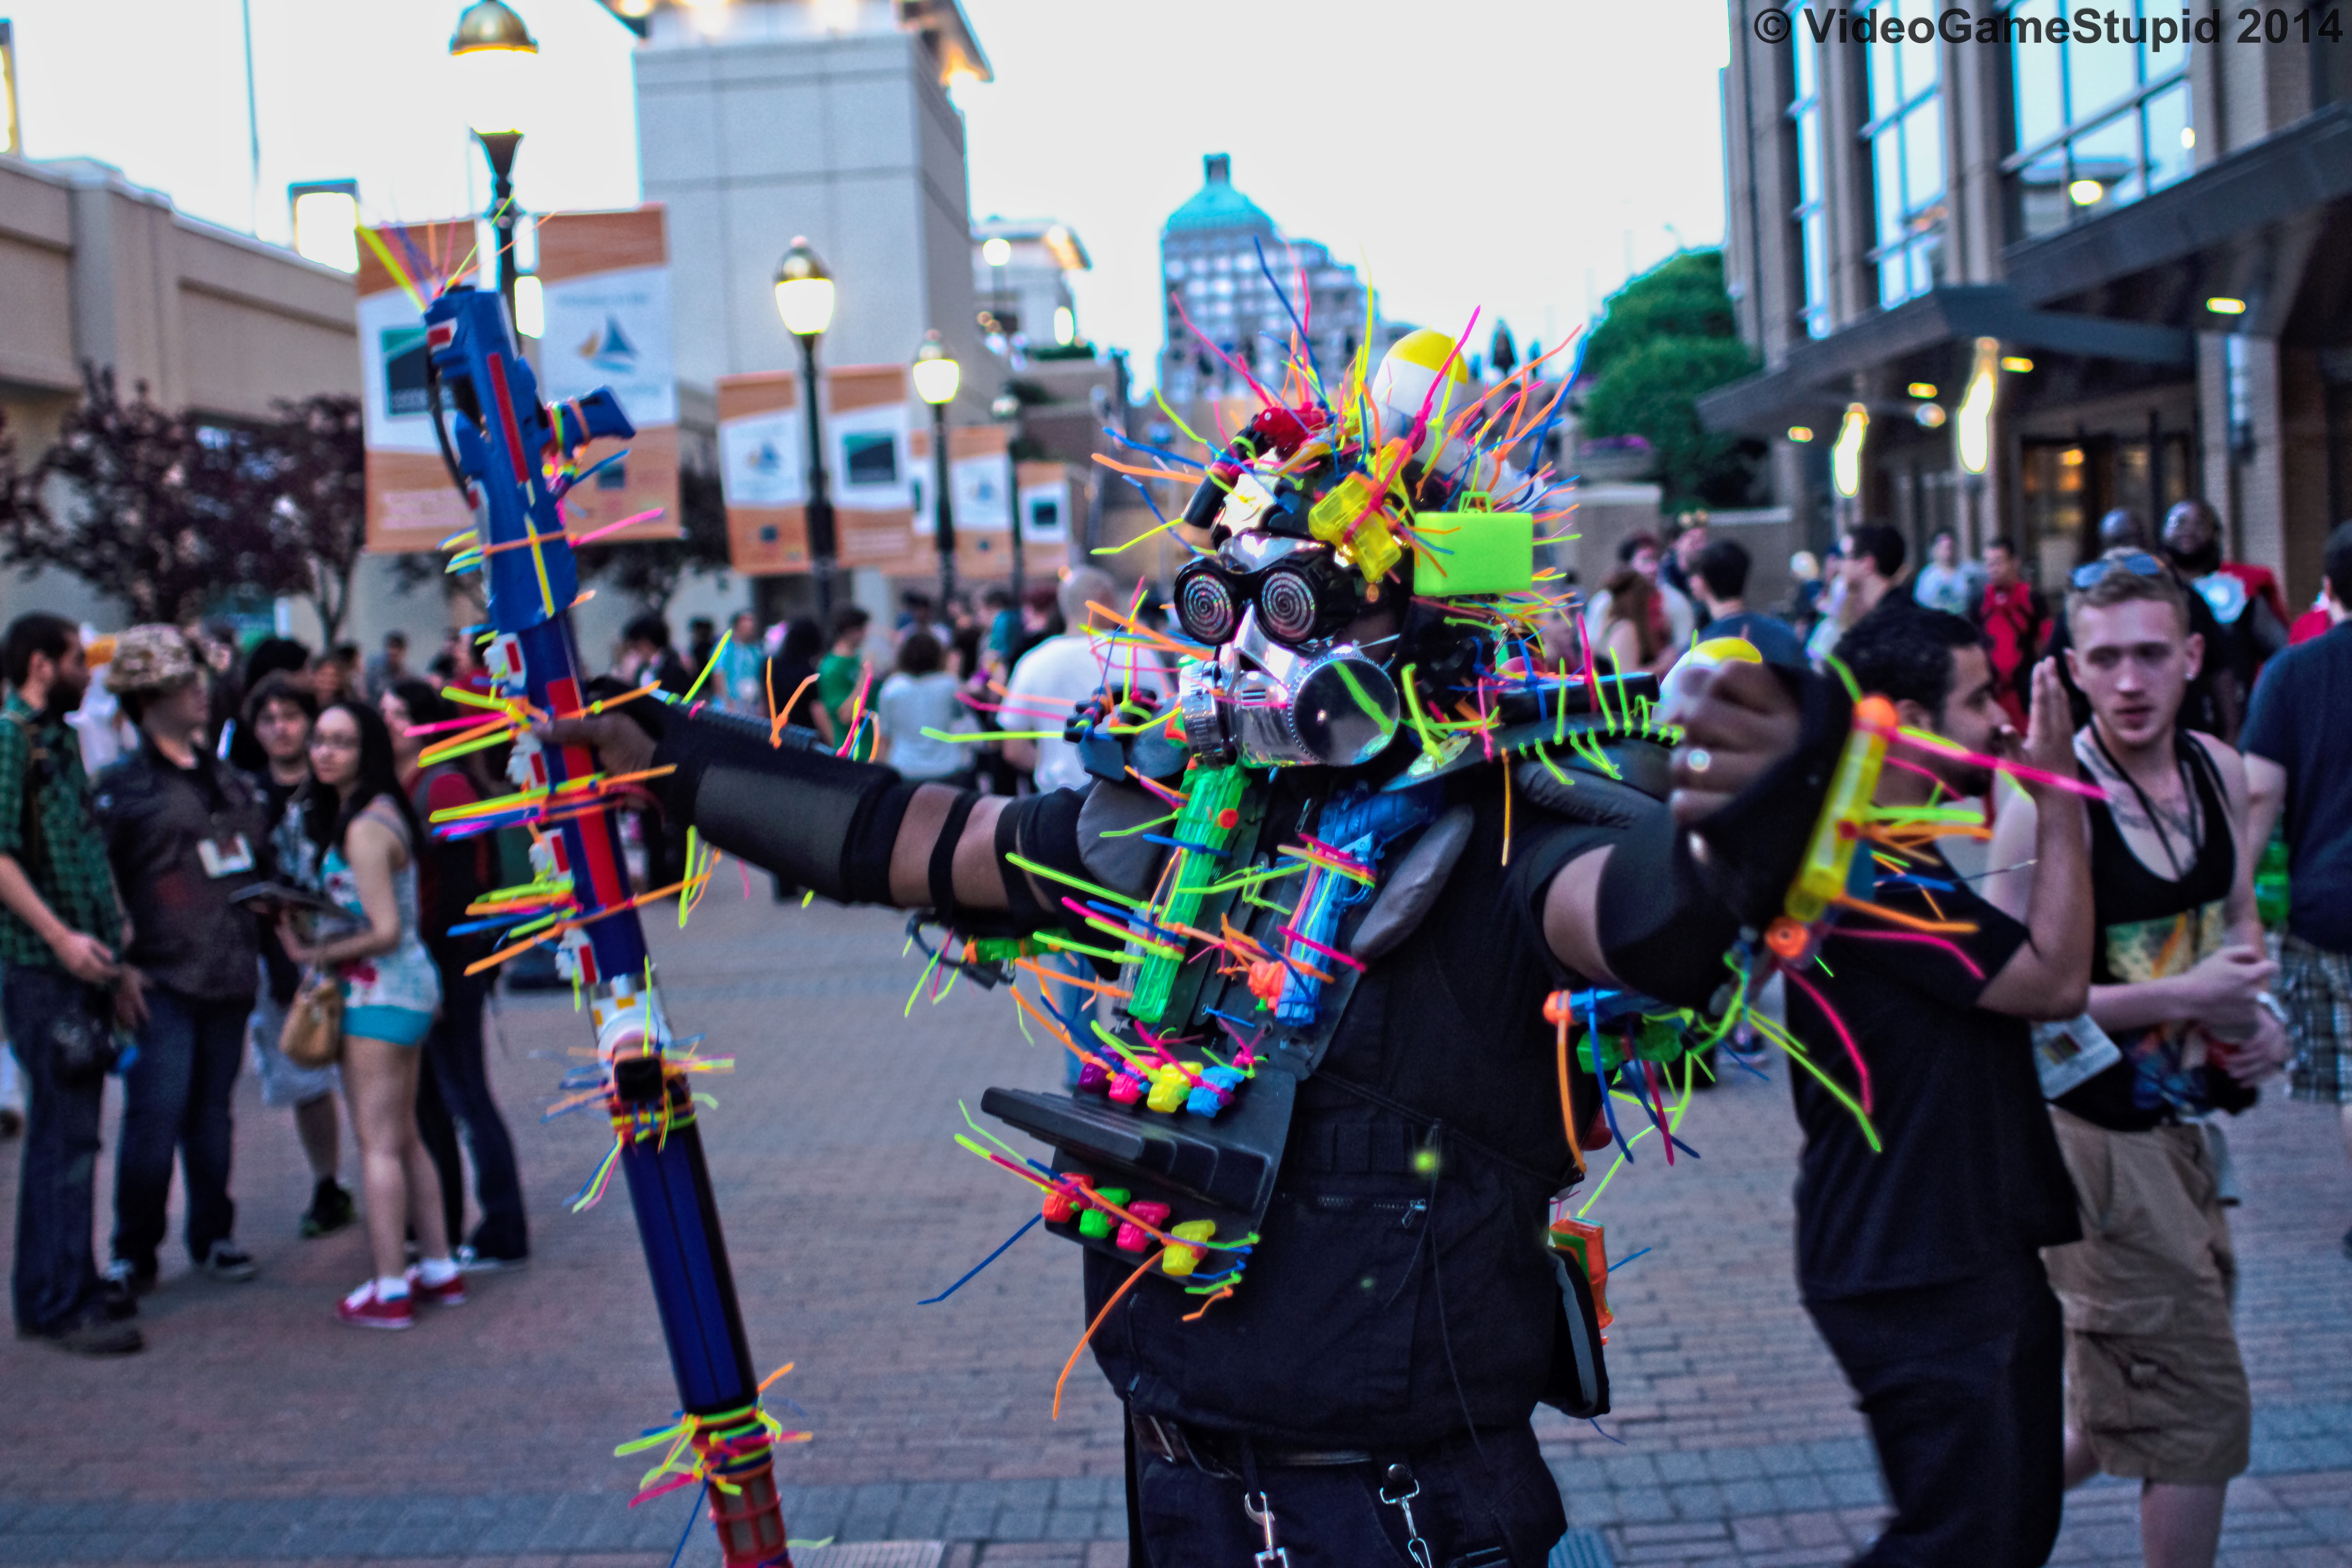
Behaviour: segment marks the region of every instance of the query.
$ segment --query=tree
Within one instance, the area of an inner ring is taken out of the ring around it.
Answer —
[[[257,455],[269,495],[268,521],[282,566],[279,587],[311,598],[320,619],[325,644],[333,647],[351,605],[353,574],[365,548],[366,493],[362,411],[358,399],[344,394],[323,394],[299,401],[278,401],[277,417],[256,435]]]
[[[1588,338],[1578,375],[1582,428],[1592,436],[1640,435],[1656,456],[1652,476],[1662,485],[1662,504],[1670,511],[1693,505],[1738,507],[1748,499],[1763,447],[1753,440],[1703,429],[1694,406],[1698,394],[1754,372],[1757,363],[1736,332],[1718,250],[1681,252],[1633,281],[1609,300],[1606,316]]]
[[[1735,339],[1736,322],[1725,285],[1719,250],[1682,251],[1631,281],[1606,301],[1604,318],[1590,332],[1581,351],[1579,378],[1588,384],[1602,376],[1618,361],[1646,342],[1667,337]]]
[[[1655,455],[1654,475],[1663,487],[1662,504],[1668,512],[1694,504],[1720,507],[1740,505],[1747,499],[1759,447],[1745,437],[1703,429],[1695,410],[1696,393],[1751,373],[1755,365],[1744,345],[1735,339],[1666,337],[1633,348],[1584,398],[1583,429],[1598,437],[1637,434],[1648,442]]]
[[[141,382],[127,403],[119,397],[111,370],[85,366],[84,396],[63,422],[58,441],[41,461],[38,476],[60,481],[73,492],[73,504],[62,508],[11,507],[0,523],[0,559],[37,574],[50,567],[63,569],[125,604],[137,621],[180,622],[197,614],[224,590],[247,583],[275,590],[287,575],[268,525],[268,496],[251,432],[160,409]]]
[[[668,539],[589,546],[578,551],[582,577],[594,577],[629,596],[647,611],[663,612],[687,575],[698,571],[724,571],[730,565],[729,538],[721,481],[717,472],[689,464],[681,466],[679,476],[679,520],[683,537]]]
[[[20,463],[16,437],[8,427],[5,410],[0,410],[0,535],[13,534],[22,519],[37,519],[45,516],[45,508],[39,494],[37,470],[26,471]]]

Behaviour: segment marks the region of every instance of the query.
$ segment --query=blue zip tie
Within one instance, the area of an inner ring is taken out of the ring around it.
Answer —
[[[919,1306],[935,1304],[945,1300],[1001,1256],[1032,1228],[1042,1221],[1044,1216],[1040,1213],[1033,1216],[1009,1238],[977,1265],[939,1295],[918,1302]]]

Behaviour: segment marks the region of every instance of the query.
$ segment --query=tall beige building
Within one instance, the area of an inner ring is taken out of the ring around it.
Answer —
[[[81,159],[38,162],[0,154],[0,404],[25,463],[38,457],[81,392],[84,364],[111,369],[125,397],[142,382],[155,403],[230,422],[268,415],[272,400],[358,391],[360,371],[349,275],[178,213],[165,195],[133,185],[109,165]],[[16,572],[0,575],[0,623],[35,607],[114,627],[124,613],[72,576],[53,570],[30,580]]]
[[[972,380],[985,353],[976,316],[963,121],[947,89],[956,80],[988,80],[989,66],[957,0],[741,0],[688,7],[663,2],[643,19],[647,32],[635,57],[643,197],[666,205],[673,274],[677,369],[681,381],[708,387],[719,375],[796,368],[799,356],[777,313],[771,288],[775,266],[796,235],[806,235],[837,280],[835,317],[822,346],[828,364],[902,364],[929,329],[940,329]]]

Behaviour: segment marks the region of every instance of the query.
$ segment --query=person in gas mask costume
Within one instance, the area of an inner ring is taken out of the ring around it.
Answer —
[[[1541,1564],[1567,1522],[1529,1423],[1538,1402],[1587,1416],[1608,1406],[1591,1280],[1547,1243],[1548,1201],[1583,1177],[1583,1151],[1606,1135],[1599,1085],[1560,1027],[1562,993],[1603,1005],[1612,1032],[1716,998],[1742,924],[1761,925],[1797,862],[1849,723],[1835,685],[1737,658],[1681,683],[1673,750],[1650,678],[1500,672],[1538,611],[1527,528],[1539,486],[1509,467],[1506,437],[1527,433],[1524,378],[1482,396],[1441,334],[1414,333],[1343,399],[1270,405],[1212,463],[1182,519],[1197,553],[1172,596],[1191,652],[1174,702],[1147,716],[1106,699],[1071,722],[1091,783],[1015,800],[904,781],[802,737],[647,699],[543,731],[546,743],[593,747],[607,772],[671,768],[648,784],[663,810],[711,844],[835,899],[929,911],[945,960],[1001,979],[1006,959],[1079,941],[1099,950],[1118,1022],[1065,1042],[1084,1063],[1069,1093],[990,1090],[982,1108],[1055,1150],[1033,1168],[1048,1228],[1085,1245],[1089,1343],[1129,1415],[1129,1511],[1138,1563]]]

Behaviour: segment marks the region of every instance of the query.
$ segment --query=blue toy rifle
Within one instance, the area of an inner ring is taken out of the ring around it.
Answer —
[[[618,818],[603,801],[591,753],[583,747],[543,747],[527,730],[517,738],[510,769],[533,827],[535,883],[562,913],[559,963],[585,996],[604,1073],[604,1090],[684,1413],[727,1568],[790,1564],[772,1469],[772,1448],[684,1067],[666,1053],[671,1040],[627,879]],[[446,454],[473,504],[492,636],[484,660],[500,705],[532,716],[572,716],[587,707],[571,613],[577,593],[577,566],[541,457],[570,455],[595,436],[632,436],[635,432],[608,389],[549,409],[541,405],[532,371],[515,349],[498,295],[453,287],[425,311],[430,366],[457,412]]]

